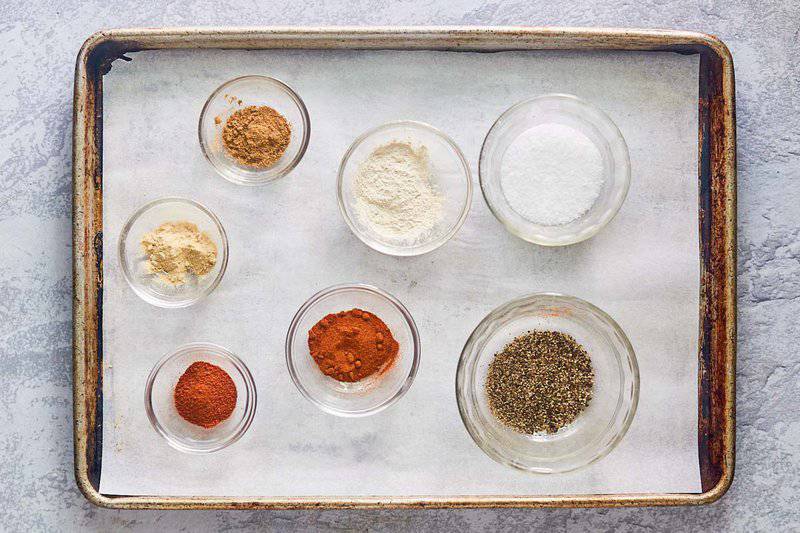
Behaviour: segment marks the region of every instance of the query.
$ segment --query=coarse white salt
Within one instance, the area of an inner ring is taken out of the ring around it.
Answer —
[[[501,163],[501,187],[512,209],[533,223],[544,225],[562,225],[573,221],[585,214],[593,205],[599,196],[604,184],[602,155],[594,143],[583,133],[570,127],[553,123],[545,123],[531,128],[522,133],[508,146]]]

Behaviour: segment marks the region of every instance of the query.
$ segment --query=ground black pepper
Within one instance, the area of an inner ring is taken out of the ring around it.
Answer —
[[[594,373],[590,358],[585,349],[571,335],[554,331],[530,331],[516,338],[497,353],[490,364],[485,383],[485,389],[491,412],[503,424],[520,433],[531,434],[544,432],[553,433],[574,421],[591,401],[594,382]]]

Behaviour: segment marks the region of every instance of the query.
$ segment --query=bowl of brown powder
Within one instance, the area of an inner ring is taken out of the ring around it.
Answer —
[[[225,230],[217,216],[202,204],[185,198],[170,197],[153,201],[139,208],[129,219],[120,233],[118,248],[118,260],[124,276],[135,293],[148,302],[159,307],[174,308],[188,307],[211,293],[220,282],[226,269],[228,257],[228,242]]]
[[[561,473],[584,467],[604,457],[622,440],[633,419],[638,404],[639,374],[635,353],[624,332],[612,318],[594,305],[574,297],[546,293],[532,295],[509,302],[490,313],[476,328],[464,346],[457,370],[456,394],[461,417],[471,437],[486,454],[500,463],[535,473]]]
[[[207,100],[201,112],[198,130],[201,149],[206,158],[220,175],[231,182],[244,185],[261,185],[283,177],[293,170],[301,160],[306,150],[310,134],[310,119],[303,101],[288,85],[271,77],[251,75],[236,78],[225,83],[215,90]]]

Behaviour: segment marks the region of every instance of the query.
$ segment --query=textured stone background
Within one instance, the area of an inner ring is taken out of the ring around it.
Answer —
[[[800,97],[800,5],[794,0],[701,0],[519,1],[461,0],[408,2],[397,0],[258,2],[217,0],[173,1],[130,0],[40,3],[5,0],[0,5],[0,228],[0,451],[0,528],[15,530],[238,530],[250,527],[277,530],[338,529],[469,530],[508,530],[542,528],[562,530],[787,530],[800,528],[797,500],[800,487],[800,416],[798,406],[800,283]],[[739,321],[737,470],[732,489],[718,504],[688,509],[392,511],[373,512],[118,512],[92,508],[76,490],[72,472],[71,346],[70,143],[73,64],[81,43],[91,32],[108,27],[209,25],[356,24],[506,24],[608,26],[692,29],[718,34],[730,47],[736,63],[739,168]]]

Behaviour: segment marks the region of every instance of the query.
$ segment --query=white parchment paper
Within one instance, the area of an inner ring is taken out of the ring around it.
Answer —
[[[134,54],[132,62],[117,61],[104,80],[104,144],[103,443],[101,492],[111,494],[251,496],[454,495],[666,492],[700,492],[697,440],[697,359],[699,274],[697,156],[698,58],[668,53],[505,52],[488,53],[365,51],[157,51]],[[461,424],[454,395],[454,376],[460,351],[469,333],[489,311],[508,300],[536,291],[562,292],[584,298],[609,312],[627,333],[637,353],[642,376],[639,409],[627,436],[610,455],[583,471],[555,476],[530,475],[493,462],[474,444]],[[477,184],[477,161],[482,140],[495,119],[509,106],[525,98],[548,92],[573,93],[603,108],[618,125],[629,145],[632,165],[631,193],[617,216],[597,237],[563,249],[534,246],[512,236],[490,215]],[[437,126],[453,137],[471,164],[476,193],[466,225],[447,245],[417,258],[392,258],[371,251],[351,234],[337,210],[335,187],[336,166],[352,140],[364,130],[394,119],[417,119]],[[420,329],[423,352],[420,372],[408,394],[388,410],[364,419],[344,419],[325,414],[301,397],[288,377],[282,348],[291,316],[310,295],[332,283],[367,282],[389,290],[408,306]],[[262,188],[238,187],[220,178],[202,156],[197,137],[198,116],[205,99],[222,81],[257,72],[287,81],[308,104],[313,132],[306,157],[289,177]],[[191,341],[212,341],[237,353],[251,369],[259,392],[255,421],[243,439],[221,452],[203,456],[183,454],[171,448],[151,427],[144,411],[143,392],[148,371],[163,354]],[[146,304],[125,284],[115,251],[120,230],[128,216],[143,203],[167,195],[187,196],[208,205],[221,219],[230,237],[230,263],[222,283],[208,299],[188,309],[166,310]]]

